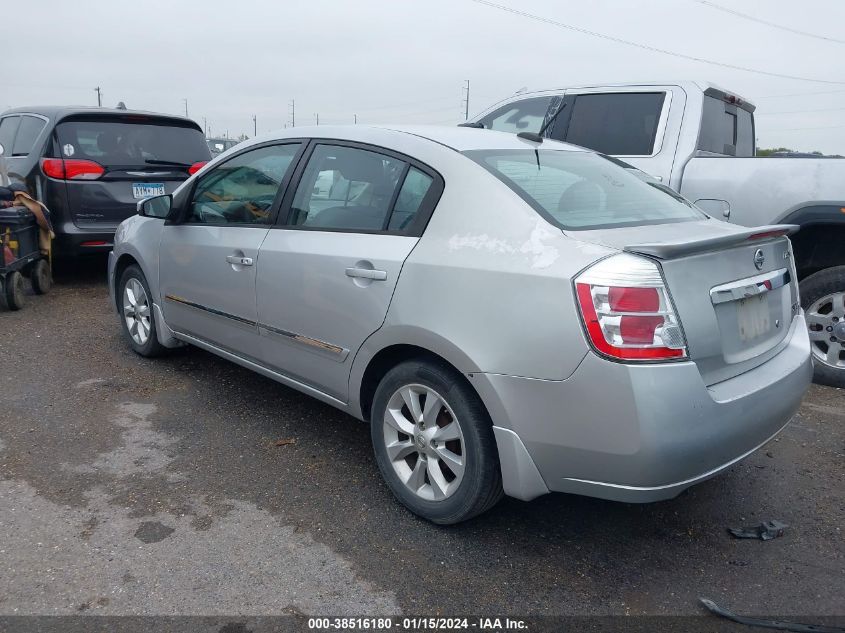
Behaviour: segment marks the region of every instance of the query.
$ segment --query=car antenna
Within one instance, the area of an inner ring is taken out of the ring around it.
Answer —
[[[518,137],[527,140],[538,143],[543,143],[543,134],[556,119],[561,112],[565,109],[567,103],[563,102],[555,112],[543,125],[538,133],[530,132],[521,132],[517,134]]]

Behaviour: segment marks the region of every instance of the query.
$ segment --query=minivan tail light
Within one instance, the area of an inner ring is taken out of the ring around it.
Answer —
[[[188,171],[189,175],[193,175],[197,172],[209,162],[207,161],[199,161],[201,162],[196,162],[189,167]]]
[[[644,258],[626,254],[620,254],[600,261],[579,275],[575,281],[576,294],[588,338],[595,351],[611,358],[636,361],[655,361],[687,358],[686,344],[679,321],[656,263]]]
[[[94,180],[99,178],[105,171],[103,166],[93,161],[80,159],[67,159],[45,158],[41,160],[42,171],[49,177],[67,180]]]

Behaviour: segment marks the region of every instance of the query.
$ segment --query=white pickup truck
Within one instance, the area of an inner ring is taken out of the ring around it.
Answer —
[[[545,123],[549,124],[542,136],[583,146],[623,160],[677,191],[715,218],[748,226],[779,224],[799,224],[802,230],[792,238],[796,268],[800,280],[801,302],[807,316],[814,355],[816,381],[845,388],[845,160],[830,158],[755,158],[755,107],[745,99],[708,83],[684,81],[678,82],[575,87],[519,94],[497,103],[464,125],[511,132],[539,132]]]

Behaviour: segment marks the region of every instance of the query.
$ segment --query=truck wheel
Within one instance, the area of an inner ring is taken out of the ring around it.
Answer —
[[[117,292],[117,299],[123,332],[128,343],[137,354],[146,357],[153,357],[161,355],[167,350],[159,342],[157,338],[152,297],[147,282],[143,273],[137,265],[129,265],[123,273],[118,283]]]
[[[52,288],[52,276],[48,262],[42,258],[36,262],[30,273],[30,280],[35,293],[41,295],[46,294]]]
[[[820,271],[804,279],[800,284],[801,301],[808,325],[814,364],[814,382],[840,388],[845,387],[845,265]]]
[[[477,395],[461,376],[445,364],[426,361],[407,361],[396,366],[385,375],[375,393],[371,417],[371,435],[378,467],[395,497],[415,514],[438,524],[454,524],[481,514],[495,505],[503,495],[497,449],[489,417]]]
[[[3,286],[3,295],[5,303],[8,309],[14,311],[19,310],[25,305],[24,284],[24,279],[20,272],[14,271],[6,276]]]

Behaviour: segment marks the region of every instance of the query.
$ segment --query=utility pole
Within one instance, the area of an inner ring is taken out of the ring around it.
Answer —
[[[290,105],[291,127],[295,127],[295,101],[293,98],[290,103]]]
[[[188,114],[188,102],[187,98],[183,98],[182,100],[183,100],[185,108],[185,115],[186,119],[189,115]]]
[[[253,115],[252,120],[253,118],[254,130],[254,136],[257,136],[257,116],[255,115]]]
[[[97,93],[98,107],[102,107],[102,96],[100,87],[99,86],[94,89]]]
[[[208,131],[207,120],[205,116],[203,118],[203,125],[204,133],[206,136],[207,138],[208,134]]]
[[[357,124],[357,114],[354,114],[354,123]]]
[[[470,93],[470,80],[465,80],[465,85],[462,90],[462,92],[465,92],[464,104],[465,106],[465,120],[468,120],[469,105]]]
[[[319,126],[319,113],[315,113],[316,123],[317,126]]]

